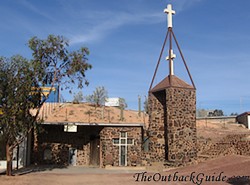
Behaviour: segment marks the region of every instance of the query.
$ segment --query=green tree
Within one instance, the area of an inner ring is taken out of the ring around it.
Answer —
[[[123,121],[124,119],[124,109],[127,108],[127,104],[124,98],[119,98],[119,102],[120,114],[120,120]]]
[[[125,109],[127,108],[127,104],[125,99],[123,98],[119,98],[119,107]]]
[[[38,116],[42,106],[48,97],[43,94],[42,87],[49,85],[51,91],[55,86],[59,86],[63,89],[67,89],[71,92],[70,83],[77,83],[78,88],[82,88],[84,84],[88,86],[88,82],[85,76],[86,71],[93,67],[87,62],[88,60],[87,56],[89,52],[87,48],[80,48],[79,50],[70,52],[67,48],[68,44],[67,40],[61,36],[49,35],[45,40],[34,37],[29,40],[29,46],[32,51],[32,59],[28,60],[20,56],[15,56],[10,59],[2,58],[0,60],[0,103],[3,113],[0,120],[0,130],[5,141],[6,145],[7,169],[6,174],[11,176],[11,171],[12,155],[14,147],[18,145],[37,124],[41,122]],[[29,113],[32,108],[35,114]]]
[[[80,48],[79,50],[70,52],[67,48],[68,42],[64,37],[60,36],[49,35],[47,39],[43,40],[36,37],[31,38],[29,41],[29,46],[31,49],[33,58],[32,62],[37,81],[42,85],[46,85],[48,84],[53,87],[56,85],[60,85],[62,89],[65,88],[71,90],[68,85],[72,83],[77,83],[78,88],[83,88],[83,84],[88,85],[89,83],[85,77],[87,70],[93,67],[87,62],[88,60],[87,55],[89,55],[89,50],[85,47]]]
[[[216,109],[212,112],[210,112],[208,116],[211,117],[215,117],[224,116],[224,114],[222,110]]]
[[[41,93],[38,92],[32,93],[32,88],[38,88],[38,84],[33,76],[33,72],[30,64],[28,60],[20,56],[15,56],[9,59],[3,58],[0,59],[0,103],[2,107],[3,114],[1,115],[0,124],[1,136],[6,146],[6,151],[7,167],[6,174],[11,176],[12,162],[12,156],[14,147],[19,143],[20,139],[29,132],[31,127],[35,124],[37,120],[35,118],[30,112],[30,110],[36,108],[41,102]]]
[[[74,94],[73,103],[77,103],[82,102],[84,98],[83,95],[82,91],[80,91],[76,94]]]
[[[231,113],[230,116],[238,116],[238,113],[236,111],[235,113]]]
[[[94,103],[95,105],[99,107],[99,106],[104,105],[105,102],[108,97],[108,93],[106,89],[102,86],[98,87],[97,86],[94,92],[93,90],[93,94],[88,96],[86,96],[86,101],[90,103]]]

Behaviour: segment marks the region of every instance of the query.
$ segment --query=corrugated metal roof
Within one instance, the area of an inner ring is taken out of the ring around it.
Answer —
[[[170,77],[169,75],[154,87],[149,91],[151,92],[155,92],[163,90],[169,87],[186,88],[191,89],[195,89],[195,88],[184,81],[180,79],[174,75],[171,76],[171,84],[170,81]]]

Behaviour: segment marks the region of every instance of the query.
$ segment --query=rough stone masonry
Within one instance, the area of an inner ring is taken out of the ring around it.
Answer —
[[[153,88],[149,93],[149,125],[148,134],[150,139],[149,154],[150,158],[150,162],[163,162],[163,163],[168,161],[173,163],[173,165],[181,164],[190,162],[197,158],[197,146],[196,123],[196,92],[195,88],[189,85],[175,76],[173,74],[172,79],[172,83],[170,83],[170,78],[169,76]]]

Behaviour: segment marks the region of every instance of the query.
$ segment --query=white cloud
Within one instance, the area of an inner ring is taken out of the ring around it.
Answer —
[[[22,0],[24,1],[20,1],[20,2],[22,5],[36,14],[37,14],[51,21],[52,21],[56,20],[51,16],[48,14],[44,12],[40,9],[37,8],[26,0]]]
[[[96,41],[103,38],[116,29],[120,28],[122,26],[132,24],[152,24],[160,22],[165,20],[164,14],[160,12],[161,13],[143,13],[137,14],[133,13],[129,13],[105,12],[107,13],[102,12],[101,14],[97,12],[95,13],[92,12],[91,15],[86,16],[95,24],[89,25],[90,26],[89,31],[84,33],[73,35],[70,38],[71,44],[74,44],[87,42],[92,41]]]
[[[90,30],[86,32],[76,33],[71,33],[70,39],[70,43],[73,44],[83,43],[97,41],[104,38],[111,32],[123,26],[134,24],[152,24],[162,22],[166,20],[166,16],[163,12],[143,12],[141,11],[129,13],[127,12],[118,12],[112,11],[94,12],[92,11],[87,13],[85,12],[82,14],[76,15],[76,12],[72,12],[74,16],[78,16],[84,18],[84,17],[88,19],[88,24],[86,29],[86,25],[81,28],[80,27],[80,31],[85,30]],[[177,14],[194,5],[205,0],[179,0],[171,2],[176,10]]]
[[[202,1],[205,1],[203,0],[180,0],[176,1],[171,2],[171,1],[169,2],[173,4],[173,8],[176,12],[177,14],[185,10],[186,9],[190,8],[192,6]]]

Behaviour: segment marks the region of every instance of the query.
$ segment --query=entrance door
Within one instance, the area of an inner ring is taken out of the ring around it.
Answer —
[[[77,149],[73,148],[69,148],[69,165],[76,166],[77,162]]]
[[[100,164],[100,137],[91,137],[90,140],[90,165],[94,166],[98,166],[99,168]]]

